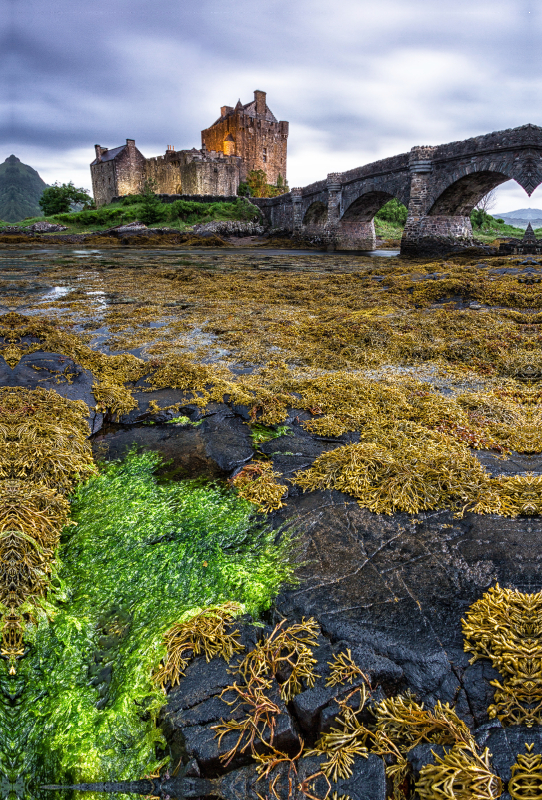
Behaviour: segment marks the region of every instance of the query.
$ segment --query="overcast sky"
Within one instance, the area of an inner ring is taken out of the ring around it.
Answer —
[[[200,131],[218,118],[220,106],[251,101],[254,88],[267,91],[268,104],[278,119],[289,120],[288,177],[290,186],[300,186],[324,178],[329,171],[340,171],[408,150],[414,145],[443,143],[529,123],[542,124],[542,4],[533,0],[247,0],[105,0],[0,0],[2,35],[0,43],[0,162],[12,153],[38,170],[46,182],[67,181],[90,188],[89,164],[94,156],[94,143],[114,148],[132,137],[145,156],[162,154],[169,143],[177,149],[201,146]],[[542,207],[542,187],[530,199],[516,183],[501,187],[495,212],[524,207]]]

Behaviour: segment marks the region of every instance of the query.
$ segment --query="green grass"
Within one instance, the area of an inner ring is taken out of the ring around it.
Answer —
[[[375,232],[377,237],[385,240],[400,241],[402,237],[404,228],[388,221],[379,219],[375,216]]]
[[[408,209],[393,198],[375,214],[375,230],[378,237],[389,240],[401,240]],[[487,243],[494,242],[497,236],[507,237],[522,238],[524,234],[524,229],[513,227],[486,213],[474,211],[471,215],[471,219],[474,238]],[[535,233],[538,237],[542,237],[542,229],[536,229]]]
[[[222,220],[258,220],[260,211],[241,197],[234,202],[203,203],[179,200],[172,203],[156,203],[153,207],[153,221],[148,223],[149,227],[167,227],[183,231],[198,223]],[[64,213],[43,217],[29,218],[16,224],[24,226],[31,225],[36,222],[43,221],[65,225],[69,229],[64,233],[87,233],[91,230],[98,231],[145,218],[145,207],[139,196],[131,196],[118,202],[107,205],[95,210],[88,210],[70,213]]]
[[[498,217],[494,217],[488,214],[474,211],[471,215],[471,219],[473,231],[473,236],[477,239],[489,243],[494,241],[496,237],[507,237],[522,238],[525,232],[524,229],[512,226],[500,221]],[[542,230],[534,231],[538,236],[542,235]]]
[[[255,523],[254,506],[218,484],[193,481],[158,483],[154,473],[161,462],[158,454],[148,452],[142,455],[130,454],[124,462],[114,462],[102,468],[101,474],[80,486],[73,497],[72,514],[78,526],[66,528],[59,552],[59,566],[52,590],[36,623],[29,628],[30,653],[20,662],[17,678],[7,678],[5,666],[1,683],[9,692],[20,691],[17,715],[4,729],[13,737],[12,748],[0,741],[0,766],[14,781],[16,772],[32,784],[140,778],[157,767],[161,758],[155,747],[164,745],[155,718],[165,699],[150,679],[164,654],[162,635],[171,625],[212,604],[235,600],[256,617],[269,607],[281,584],[292,579],[292,539],[287,537],[275,544],[276,532]],[[6,715],[5,699],[0,712]]]

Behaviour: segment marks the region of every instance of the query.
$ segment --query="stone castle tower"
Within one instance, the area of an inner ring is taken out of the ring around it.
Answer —
[[[221,108],[221,116],[212,126],[202,132],[202,146],[208,150],[222,152],[226,155],[241,157],[241,181],[245,181],[249,171],[261,169],[267,174],[267,183],[276,184],[280,174],[285,183],[287,176],[287,142],[289,125],[288,121],[278,121],[267,105],[265,92],[256,89],[254,93],[254,100],[244,105],[239,100],[235,108],[226,105]]]
[[[95,144],[96,157],[90,166],[94,198],[97,206],[110,203],[114,197],[140,193],[145,180],[154,180],[157,193],[175,195],[198,195],[235,196],[239,183],[246,180],[249,171],[261,169],[265,171],[268,183],[276,184],[280,175],[285,183],[287,175],[287,151],[288,121],[278,122],[266,104],[266,92],[255,90],[253,101],[243,106],[239,100],[236,107],[222,106],[220,118],[210,127],[202,132],[202,149],[176,151],[170,144],[163,155],[147,158],[136,148],[134,139],[127,139],[125,145],[110,149]]]

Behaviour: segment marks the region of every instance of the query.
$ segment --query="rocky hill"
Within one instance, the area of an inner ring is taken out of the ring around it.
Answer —
[[[36,170],[29,166],[24,164],[14,155],[10,155],[0,166],[0,219],[9,222],[17,222],[27,217],[38,216],[43,214],[38,204],[43,191],[47,186]]]
[[[508,224],[523,228],[527,228],[529,221],[534,229],[535,228],[542,227],[542,209],[536,209],[528,208],[526,209],[520,209],[510,212],[498,214],[494,214],[495,217],[502,219]]]

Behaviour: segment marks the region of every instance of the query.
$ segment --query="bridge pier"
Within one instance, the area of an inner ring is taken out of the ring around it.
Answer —
[[[353,221],[342,221],[335,231],[335,245],[334,249],[341,250],[374,250],[376,247],[376,236],[374,223],[374,219],[367,222]]]
[[[408,215],[401,243],[401,253],[415,255],[447,252],[458,246],[469,246],[473,244],[472,227],[469,215],[432,215],[428,213],[433,201],[434,168],[433,159],[437,147],[413,147],[409,155],[410,185],[410,198],[408,208]]]
[[[437,254],[448,252],[458,247],[467,247],[473,245],[473,237],[470,216],[433,216],[429,215],[413,218],[409,214],[401,242],[401,253],[414,255]]]
[[[324,233],[328,250],[374,250],[376,245],[376,237],[373,219],[366,221],[341,219],[342,194],[341,173],[330,173],[327,177],[328,210]]]

